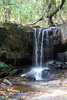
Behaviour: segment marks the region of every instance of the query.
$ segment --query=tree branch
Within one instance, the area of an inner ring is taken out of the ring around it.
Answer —
[[[41,21],[47,18],[52,19],[52,18],[63,6],[66,0],[61,0],[61,4],[52,12],[48,14],[45,16],[45,13],[37,20],[34,22],[30,24],[26,24],[29,25],[33,25],[40,21]]]
[[[46,16],[46,18],[52,18],[63,6],[66,0],[62,0],[61,4],[51,13]]]

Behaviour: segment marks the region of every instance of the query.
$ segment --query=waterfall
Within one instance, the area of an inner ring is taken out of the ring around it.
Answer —
[[[35,53],[35,66],[42,66],[43,58],[43,43],[44,31],[42,33],[42,29],[38,29],[38,31],[37,33],[37,29],[33,29],[35,30],[34,34],[35,38],[35,51],[34,49]]]
[[[43,29],[42,36],[41,46],[41,50],[40,61],[40,66],[44,65],[43,64],[43,48],[44,36],[44,31]]]
[[[37,37],[36,30],[37,29],[33,29],[35,30],[34,34],[35,38],[35,49],[34,47],[35,51],[34,49],[35,53],[35,58],[34,56],[35,60],[35,65],[38,66],[38,50],[37,43],[37,39],[36,35]]]
[[[33,32],[34,36],[34,42],[35,40],[34,47],[34,54],[35,52],[34,57],[34,68],[32,68],[30,72],[27,74],[34,75],[37,81],[38,80],[43,80],[42,75],[43,70],[45,70],[49,68],[47,67],[43,67],[44,65],[44,59],[45,57],[47,61],[50,60],[51,55],[50,54],[50,48],[52,44],[51,45],[52,42],[50,38],[49,33],[51,30],[52,29],[48,29],[38,28],[39,29],[34,29],[34,34]],[[44,51],[45,49],[45,53]]]
[[[34,37],[34,65],[32,69],[31,67],[31,69],[28,73],[27,71],[27,75],[31,77],[35,77],[37,81],[38,80],[44,80],[43,76],[43,72],[45,74],[44,72],[46,72],[44,71],[50,69],[49,66],[51,64],[54,62],[53,59],[53,46],[58,44],[59,43],[60,43],[58,39],[62,38],[61,37],[61,35],[59,31],[58,32],[59,29],[55,27],[52,27],[48,28],[36,28],[38,29],[34,28],[34,33],[33,31]]]
[[[34,56],[35,62],[35,66],[38,67],[39,65],[39,67],[43,66],[44,58],[45,58],[46,58],[46,62],[47,61],[51,59],[52,56],[53,58],[52,54],[53,52],[52,51],[50,52],[51,47],[52,43],[52,42],[49,35],[49,31],[51,31],[51,29],[43,29],[39,28],[41,29],[34,29],[35,33],[34,31],[35,43],[34,49],[35,53],[35,58]],[[45,53],[43,52],[44,50],[45,49]],[[44,38],[44,36],[45,36],[45,37]],[[44,42],[44,40],[45,40],[45,41]],[[45,47],[44,46],[45,44]],[[45,57],[44,57],[44,56],[45,56]]]

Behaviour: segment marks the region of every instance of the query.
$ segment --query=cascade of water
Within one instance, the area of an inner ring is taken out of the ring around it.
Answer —
[[[35,30],[34,34],[35,38],[35,51],[34,49],[35,53],[35,66],[41,66],[39,67],[43,66],[43,50],[44,44],[46,49],[45,50],[45,56],[47,61],[51,59],[51,55],[49,55],[53,53],[51,53],[52,51],[50,53],[51,45],[52,40],[51,42],[50,40],[49,31],[51,31],[51,29],[42,29],[44,30],[40,29],[33,29]],[[44,40],[44,32],[45,34],[45,43]]]
[[[36,29],[34,29],[35,31],[34,35],[35,37],[35,49],[34,47],[35,51],[35,65],[38,66],[38,53],[37,55],[38,51],[37,42],[37,38]]]
[[[40,37],[41,37],[41,33],[42,29],[39,29],[39,32],[37,32],[37,29],[33,29],[35,30],[34,36],[35,34],[35,66],[40,66],[41,60],[40,60],[42,53],[41,55],[42,49],[41,51],[42,46],[40,45],[42,45]],[[43,42],[43,39],[42,40]]]
[[[42,35],[41,47],[41,51],[40,60],[40,66],[44,65],[43,64],[43,46],[44,34],[45,30],[43,30]]]
[[[45,69],[42,67],[36,67],[32,68],[30,72],[27,74],[35,76],[36,80],[43,80],[42,75],[42,71]]]
[[[35,38],[35,64],[36,68],[33,68],[30,72],[29,74],[34,74],[34,75],[36,78],[36,80],[42,80],[42,72],[44,68],[42,67],[43,63],[43,47],[44,33],[44,29],[42,32],[42,29],[33,29],[35,30],[34,34]],[[37,30],[38,30],[38,31],[37,32]]]
[[[49,50],[50,46],[50,42],[49,39],[50,41],[49,32],[51,30],[47,29],[33,29],[35,30],[34,34],[35,38],[35,51],[34,49],[35,53],[35,64],[36,68],[33,68],[30,73],[34,74],[34,75],[36,78],[36,80],[41,80],[42,78],[42,73],[43,69],[46,69],[42,67],[43,65],[43,53],[44,45],[45,43],[46,52],[45,50],[46,58],[48,61],[50,58],[50,54]],[[44,39],[44,32],[45,34],[45,42]]]
[[[34,64],[35,62],[34,68],[31,69],[27,74],[28,74],[35,77],[37,81],[38,80],[43,80],[42,75],[43,77],[43,70],[48,70],[49,68],[49,66],[47,66],[51,63],[52,63],[54,62],[49,60],[52,60],[53,54],[53,36],[55,35],[56,37],[57,33],[58,33],[56,28],[50,27],[52,28],[44,29],[42,28],[34,29],[34,37],[35,41],[34,50],[35,55],[34,56],[34,61],[35,59]],[[47,67],[43,67],[44,65],[44,61],[47,61],[47,63],[45,63],[45,66]]]

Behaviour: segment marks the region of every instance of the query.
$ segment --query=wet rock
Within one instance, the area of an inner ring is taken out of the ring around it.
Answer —
[[[8,76],[9,75],[8,71],[7,73],[5,72],[1,72],[0,74],[0,78],[2,78]]]
[[[57,65],[58,65],[57,68],[63,68],[63,62],[59,62],[58,60]]]
[[[63,63],[58,61],[53,61],[52,63],[48,63],[49,68],[51,69],[62,68],[63,67]]]
[[[57,45],[61,43],[61,31],[59,27],[50,27],[46,29],[47,30],[48,29],[49,37],[52,42],[52,45]]]
[[[34,75],[23,74],[20,76],[24,79],[22,80],[29,81],[35,81],[36,79],[34,76]]]
[[[5,83],[2,83],[8,86],[12,86],[12,84],[9,80],[5,79],[4,80],[3,82]]]
[[[67,64],[67,62],[64,63]]]
[[[47,65],[51,68],[49,69],[54,69],[58,67],[58,64],[54,63],[53,64],[49,64]]]
[[[66,69],[67,67],[67,65],[65,61],[63,62],[56,61],[58,62],[56,62],[57,64],[56,70],[57,68],[62,69]]]
[[[60,28],[54,27],[55,28],[51,28],[51,32],[53,33],[53,36],[51,37],[53,41],[53,45],[57,45],[61,43],[61,32]]]
[[[22,74],[21,77],[24,77],[28,74]]]
[[[61,61],[65,61],[65,53],[58,53],[58,60]]]
[[[46,81],[51,79],[52,77],[52,71],[48,71],[44,70],[42,72],[42,79],[43,77],[45,81],[46,79]]]
[[[67,69],[67,64],[63,64],[63,68],[62,66],[63,69]]]
[[[35,81],[37,79],[32,75],[33,76],[29,75],[25,77],[27,78],[26,79],[29,81]]]
[[[1,87],[2,87],[7,85],[5,83],[1,83]]]
[[[65,59],[67,62],[67,50],[65,53]]]
[[[22,71],[22,67],[21,69],[15,69],[10,72],[10,75],[13,76],[17,75],[21,73],[22,73],[23,69]]]

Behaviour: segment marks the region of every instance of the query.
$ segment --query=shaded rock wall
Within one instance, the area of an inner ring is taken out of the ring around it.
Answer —
[[[51,27],[47,28],[47,30],[45,31],[45,35],[44,40],[45,38],[44,45],[44,54],[45,58],[44,56],[45,60],[51,60],[57,58],[57,52],[58,54],[57,47],[55,50],[55,47],[61,45],[61,32],[60,28],[56,27]],[[46,35],[48,34],[48,36]],[[48,39],[46,38],[48,37]],[[47,42],[49,43],[46,43]],[[48,32],[48,33],[47,33],[47,32]]]
[[[31,27],[19,25],[11,23],[0,23],[0,61],[3,61],[9,64],[11,64],[15,66],[16,64],[17,66],[21,65],[19,66],[24,65],[28,65],[32,64],[33,60],[34,56],[33,58],[34,55],[33,50],[34,52],[34,47],[33,42],[34,44],[34,38],[33,34],[32,29]],[[67,41],[66,43],[67,37],[67,26],[66,26],[67,24],[65,24],[61,26],[61,35],[53,34],[53,32],[56,30],[52,30],[52,32],[49,32],[50,39],[51,38],[53,38],[53,46],[52,50],[53,48],[53,53],[54,59],[58,59],[58,58],[57,54],[60,53],[67,51]],[[61,37],[62,35],[62,40],[61,42]],[[60,34],[60,31],[59,32]]]
[[[14,66],[17,65],[24,65],[31,64],[32,62],[33,44],[32,46],[33,42],[33,35],[31,31],[31,27],[26,27],[19,25],[11,23],[3,23],[2,25],[1,23],[0,30],[0,61],[4,61],[9,64],[13,64]]]
[[[67,49],[67,20],[65,23],[60,26],[61,31],[62,43],[61,45],[55,47],[55,48],[57,51],[55,52],[58,52],[58,60],[65,61],[67,61],[67,51],[66,53]]]

